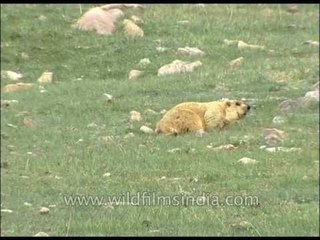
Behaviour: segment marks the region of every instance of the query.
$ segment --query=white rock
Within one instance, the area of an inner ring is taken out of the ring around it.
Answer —
[[[244,157],[239,160],[237,161],[243,164],[255,164],[259,162],[255,160],[250,158]]]
[[[213,150],[234,150],[238,148],[239,147],[236,147],[232,144],[225,144],[227,145],[222,145],[218,147],[213,148]],[[209,144],[207,147],[209,148],[208,146],[210,146]]]
[[[93,122],[89,124],[88,123],[87,128],[96,128],[99,126],[95,123]]]
[[[100,137],[100,142],[104,144],[105,144],[109,143],[113,141],[113,136],[104,136]]]
[[[181,148],[174,148],[167,151],[168,152],[170,153],[181,152]]]
[[[235,59],[230,62],[229,61],[229,66],[232,67],[238,67],[242,65],[244,61],[244,58],[242,57],[238,57],[240,58]]]
[[[39,209],[40,214],[48,214],[50,210],[49,208],[45,207],[41,207],[40,211]]]
[[[143,72],[138,70],[131,70],[129,73],[129,80],[135,80],[140,76],[141,76]]]
[[[132,15],[130,18],[133,22],[137,24],[141,24],[144,23],[143,19],[142,19],[139,17],[135,15]]]
[[[43,84],[52,83],[53,79],[53,73],[51,72],[45,72],[38,78],[38,82],[41,84]]]
[[[33,236],[38,237],[42,237],[49,236],[47,233],[43,232],[39,232]]]
[[[25,207],[26,206],[30,206],[28,207],[32,206],[32,204],[27,202],[24,202]]]
[[[178,60],[174,60],[174,61],[168,64],[161,67],[158,71],[158,76],[170,75],[171,74],[182,73],[195,71],[193,70],[203,64],[199,61],[196,61],[191,63]]]
[[[162,115],[166,113],[168,111],[166,109],[162,109],[160,112],[161,115],[162,113]]]
[[[131,132],[127,134],[123,137],[126,139],[129,138],[134,137],[134,133]]]
[[[154,133],[153,129],[150,128],[146,126],[141,126],[140,128],[140,132],[141,131],[147,134],[150,134]]]
[[[315,90],[317,91],[308,91],[305,95],[305,97],[309,97],[314,99],[319,102],[319,91]]]
[[[226,45],[230,46],[231,45],[237,45],[239,41],[240,40],[232,40],[224,39],[223,41]]]
[[[285,119],[283,117],[279,116],[275,116],[272,121],[274,124],[281,124],[285,123]]]
[[[178,24],[188,24],[191,22],[188,20],[180,20],[182,21],[177,21]]]
[[[140,60],[138,64],[138,66],[144,67],[145,66],[151,63],[152,62],[148,59],[150,58],[144,58]]]
[[[168,50],[168,48],[162,47],[157,47],[156,49],[157,51],[162,53],[163,52],[164,52]]]
[[[104,178],[112,176],[110,175],[112,174],[108,172],[104,174],[103,175]]]
[[[293,148],[281,147],[268,147],[270,148],[265,148],[266,151],[271,152],[280,152],[278,151],[283,152],[299,152],[303,149],[299,148],[291,147]]]
[[[42,15],[41,15],[37,18],[41,21],[44,21],[48,18],[46,16]]]
[[[21,54],[21,58],[24,59],[29,59],[29,55],[27,53],[23,52]]]
[[[52,204],[47,207],[51,208],[55,208],[57,206],[54,204]]]
[[[265,49],[265,47],[263,46],[258,45],[254,45],[248,44],[240,40],[239,42],[238,40],[238,49],[242,50],[243,49]]]
[[[195,56],[203,56],[205,53],[201,50],[197,48],[187,47],[183,48],[178,48],[177,50],[177,54],[181,54]]]
[[[1,212],[6,213],[12,213],[13,211],[9,209],[1,209]]]
[[[17,81],[23,77],[23,75],[19,73],[17,73],[13,71],[1,71],[1,77],[7,78],[13,81]]]
[[[319,41],[315,41],[310,40],[306,41],[305,40],[304,44],[308,44],[312,46],[319,47]]]
[[[103,95],[103,100],[107,102],[112,102],[113,100],[113,96],[109,94],[105,93]]]
[[[154,115],[159,115],[159,113],[151,109],[147,109],[146,112],[147,114]]]
[[[140,122],[142,119],[141,113],[136,111],[131,111],[130,114],[130,121],[133,122]]]

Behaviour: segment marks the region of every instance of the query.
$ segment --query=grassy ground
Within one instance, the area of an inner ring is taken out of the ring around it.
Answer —
[[[47,92],[41,94],[38,88],[28,91],[1,94],[1,99],[16,99],[20,103],[1,110],[1,158],[9,163],[7,168],[1,168],[1,209],[11,209],[13,213],[1,213],[1,235],[33,235],[41,231],[54,235],[313,235],[319,235],[319,161],[319,106],[301,110],[284,116],[288,121],[280,126],[272,124],[273,117],[279,114],[278,106],[282,99],[301,97],[319,78],[319,48],[302,44],[305,40],[319,40],[319,5],[300,5],[297,14],[287,13],[285,5],[208,5],[204,8],[188,5],[148,5],[143,16],[145,37],[137,39],[126,39],[120,29],[114,36],[106,37],[71,29],[70,25],[79,15],[79,5],[1,5],[1,70],[13,70],[24,74],[23,82],[37,83],[37,79],[45,70],[54,72],[55,83],[46,87]],[[175,137],[148,135],[139,132],[140,125],[154,126],[161,117],[144,113],[149,108],[159,112],[183,101],[212,101],[223,97],[254,99],[254,109],[242,122],[226,129],[222,133],[213,132],[202,138],[186,135]],[[64,196],[82,195],[101,196],[119,196],[127,191],[133,194],[154,192],[160,196],[198,196],[204,192],[218,197],[222,205],[226,196],[257,196],[260,205],[246,204],[211,206],[195,206],[185,203],[178,206],[84,206],[69,206],[64,200]],[[261,136],[263,128],[274,127],[288,132],[289,136],[280,146],[302,148],[302,152],[270,153],[258,148],[266,143]],[[157,69],[175,59],[186,60],[202,60],[203,66],[191,73],[157,78]],[[238,39],[253,44],[263,45],[275,51],[240,51],[235,47],[223,45],[223,39]],[[145,74],[136,81],[127,80],[129,71],[137,67],[138,60],[148,57],[152,63],[144,68]],[[207,54],[202,57],[175,56],[176,48],[185,46],[198,47]],[[218,146],[230,143],[238,145],[238,149],[231,152],[215,152],[206,145]],[[27,128],[22,124],[22,111],[27,111],[37,124],[36,128]],[[242,55],[245,62],[238,70],[226,70],[228,62]],[[132,109],[141,112],[144,120],[139,123],[129,124],[129,113]],[[250,157],[260,162],[255,165],[239,165],[236,161],[243,157]],[[100,98],[105,92],[114,96],[114,103],[106,104]],[[106,145],[99,141],[100,136],[114,136],[114,140]],[[50,214],[39,215],[39,208],[49,206]],[[170,49],[161,54],[155,50],[159,45]],[[170,153],[166,151],[181,147],[181,152]],[[136,135],[132,138],[123,138],[130,131]],[[93,122],[101,127],[93,128],[86,127]],[[190,20],[189,24],[176,24],[181,20]],[[83,12],[93,5],[82,5]],[[38,20],[39,15],[45,15],[46,20]],[[26,53],[30,58],[23,58],[21,53]],[[2,87],[9,82],[1,80]],[[101,177],[109,171],[110,177]],[[23,202],[32,203],[27,207]],[[18,127],[12,128],[9,123]]]

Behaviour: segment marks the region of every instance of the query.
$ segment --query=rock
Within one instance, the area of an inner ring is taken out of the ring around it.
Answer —
[[[140,76],[141,76],[143,72],[138,70],[131,70],[129,73],[129,80],[135,80]]]
[[[141,126],[140,128],[140,132],[141,131],[147,134],[153,134],[154,133],[153,129],[150,128],[146,126]]]
[[[281,112],[285,112],[284,113],[293,111],[298,109],[300,106],[298,102],[296,100],[288,99],[289,100],[285,100],[279,104],[279,108]]]
[[[268,145],[275,145],[284,141],[288,136],[288,135],[285,131],[279,130],[275,128],[267,128],[265,129],[264,129],[262,134]]]
[[[294,14],[298,12],[298,6],[296,5],[289,5],[286,10],[288,12],[292,14]]]
[[[305,95],[305,97],[314,98],[318,103],[319,101],[319,91],[317,90],[313,91],[308,91]]]
[[[44,237],[49,236],[47,233],[43,232],[39,232],[33,236],[38,237]]]
[[[174,148],[169,150],[166,152],[173,153],[180,152],[183,150],[180,148]]]
[[[285,152],[299,152],[303,149],[299,148],[291,147],[293,148],[279,147],[271,147],[267,148],[263,148],[267,151],[270,152],[280,152],[278,151]]]
[[[214,147],[213,150],[217,151],[218,150],[224,150],[229,151],[237,149],[238,147],[233,146],[235,145],[229,144],[225,144],[227,145],[222,145],[218,147]],[[209,149],[210,144],[209,146],[207,146]],[[212,149],[212,146],[211,147]]]
[[[275,116],[272,121],[274,124],[282,124],[286,122],[286,121],[283,117],[279,116]]]
[[[10,123],[7,123],[7,126],[13,128],[17,128],[19,127]]]
[[[21,58],[25,60],[29,59],[29,55],[27,53],[23,52],[21,54]]]
[[[23,77],[23,75],[19,73],[17,73],[13,71],[1,71],[1,78],[8,79],[13,81],[17,81]]]
[[[319,41],[315,41],[310,40],[306,41],[305,40],[304,44],[307,44],[311,46],[319,47]]]
[[[246,228],[251,227],[251,224],[249,222],[245,221],[241,221],[236,223],[231,224],[231,226],[237,229],[248,229]]]
[[[8,92],[13,92],[18,91],[31,89],[34,85],[35,84],[28,83],[24,83],[20,82],[15,84],[10,84],[6,85],[3,89],[3,92],[7,93]]]
[[[176,22],[179,24],[188,24],[191,22],[188,20],[181,20]]]
[[[40,214],[44,215],[49,213],[50,209],[46,207],[41,207],[40,212],[39,210]]]
[[[136,111],[131,111],[130,114],[130,121],[133,122],[140,122],[142,120],[141,113]]]
[[[147,109],[145,112],[146,114],[155,115],[159,115],[159,113],[151,109]]]
[[[130,36],[136,36],[143,37],[144,35],[144,33],[142,29],[131,20],[127,19],[126,18],[123,22],[124,27],[124,31],[125,35]]]
[[[18,103],[18,100],[1,100],[1,108],[4,107],[8,107],[12,104],[14,104]]]
[[[250,158],[244,157],[237,161],[238,162],[244,164],[255,164],[259,162],[255,160]]]
[[[163,52],[167,51],[168,49],[169,48],[161,47],[156,47],[156,49],[157,51],[162,53]]]
[[[160,112],[160,114],[164,115],[167,111],[166,109],[162,109]]]
[[[186,47],[184,48],[178,48],[177,53],[178,54],[186,55],[197,56],[203,56],[205,53],[201,50],[197,48]]]
[[[113,96],[109,94],[105,93],[104,93],[102,97],[102,100],[108,103],[111,103],[113,100]]]
[[[229,66],[232,67],[238,67],[242,65],[244,61],[244,58],[242,57],[238,57],[240,58],[235,59],[230,62],[229,61]]]
[[[53,73],[51,72],[45,72],[38,78],[38,82],[41,84],[45,84],[52,83],[53,77]]]
[[[224,44],[227,44],[225,45],[229,46],[233,45],[234,46],[238,45],[239,40],[231,40],[225,39],[223,40]]]
[[[9,209],[1,209],[1,213],[12,213],[13,211]]]
[[[316,104],[318,104],[319,99],[318,99],[315,97],[299,97],[298,99],[297,97],[297,101],[296,99],[298,105],[297,108],[308,108]]]
[[[96,128],[99,126],[95,123],[93,122],[89,124],[88,123],[87,128]]]
[[[36,127],[36,125],[33,119],[29,116],[25,116],[23,120],[23,122],[24,126],[28,128],[32,128]]]
[[[127,134],[123,137],[126,139],[129,138],[134,137],[134,133],[131,132]]]
[[[132,15],[130,18],[133,22],[137,24],[141,24],[145,22],[139,17],[135,15]]]
[[[24,205],[30,207],[32,206],[32,204],[27,202],[24,202]]]
[[[103,177],[106,178],[111,176],[111,173],[108,172],[104,174],[103,173]]]
[[[114,139],[113,136],[103,136],[101,137],[100,138],[100,142],[103,144],[107,144],[114,141],[112,140]]]
[[[47,17],[43,15],[41,15],[37,18],[41,21],[43,21],[47,20]]]
[[[256,45],[251,45],[244,42],[240,40],[239,42],[238,40],[238,49],[242,50],[245,49],[253,49],[251,50],[258,49],[265,49],[265,47],[264,46]]]
[[[171,74],[180,73],[191,72],[196,68],[202,65],[203,64],[199,61],[196,61],[191,63],[178,60],[174,60],[172,63],[162,66],[158,71],[158,76],[162,76]]]
[[[144,67],[151,63],[152,62],[148,59],[150,58],[144,58],[140,60],[138,64],[138,66],[143,67]]]

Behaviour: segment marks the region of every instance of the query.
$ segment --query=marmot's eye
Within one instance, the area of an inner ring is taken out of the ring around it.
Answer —
[[[236,106],[240,106],[242,104],[240,102],[236,102]]]

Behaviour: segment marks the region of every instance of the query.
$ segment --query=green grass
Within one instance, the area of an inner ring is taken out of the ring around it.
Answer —
[[[319,48],[302,44],[305,40],[319,40],[319,5],[299,5],[299,12],[293,15],[286,12],[286,5],[207,5],[204,9],[190,5],[147,5],[143,16],[145,37],[137,39],[126,39],[120,29],[114,36],[101,36],[72,29],[70,25],[79,17],[79,5],[30,5],[1,5],[1,70],[10,70],[24,73],[23,82],[37,83],[37,78],[45,71],[53,71],[55,83],[45,87],[49,91],[41,94],[37,88],[27,91],[2,94],[1,99],[16,99],[20,103],[1,110],[1,159],[7,161],[10,166],[1,169],[1,208],[11,209],[13,213],[1,213],[1,234],[5,236],[16,235],[33,235],[41,231],[54,235],[229,235],[319,235],[319,161],[319,106],[286,115],[287,123],[277,126],[272,123],[272,118],[280,114],[278,106],[282,99],[301,97],[319,78]],[[221,132],[215,131],[202,138],[189,135],[174,137],[147,135],[139,131],[140,125],[148,125],[153,128],[161,117],[145,114],[147,108],[157,111],[169,108],[182,101],[212,101],[223,97],[254,99],[254,110],[240,123],[229,127]],[[124,193],[154,192],[159,196],[175,196],[186,192],[196,197],[204,192],[220,197],[221,204],[226,196],[250,195],[259,197],[259,206],[248,205],[234,206],[192,206],[184,203],[179,206],[114,206],[113,210],[100,206],[72,206],[65,204],[63,195],[119,196]],[[289,136],[280,146],[303,148],[300,153],[269,153],[258,148],[265,143],[261,135],[263,128],[275,127],[288,132]],[[157,78],[157,69],[175,59],[186,60],[201,60],[203,65],[191,73]],[[223,39],[237,39],[253,44],[264,45],[276,53],[270,54],[266,51],[240,51],[235,47],[223,45]],[[144,69],[145,74],[136,81],[127,80],[129,71],[137,67],[139,60],[147,56],[152,62]],[[176,56],[176,48],[185,46],[198,47],[207,54],[202,57]],[[206,147],[210,144],[216,146],[229,143],[237,144],[239,149],[229,152],[216,152]],[[22,122],[23,117],[18,114],[26,110],[38,124],[36,128],[25,128]],[[245,58],[244,64],[238,70],[226,71],[228,62],[241,56]],[[133,110],[142,112],[143,122],[130,124],[129,113]],[[259,161],[258,165],[244,166],[237,163],[241,157],[250,157]],[[104,92],[113,95],[115,101],[109,105],[100,100]],[[39,215],[39,208],[55,204],[48,215]],[[114,142],[103,144],[98,139],[102,136],[114,136]],[[169,48],[168,52],[160,53],[155,50],[158,45]],[[94,129],[86,127],[92,122],[105,127]],[[176,24],[180,20],[191,20],[187,25]],[[133,138],[125,139],[126,132],[135,133]],[[181,152],[169,153],[172,148],[181,148]],[[22,51],[29,55],[29,59],[21,58]],[[112,175],[106,179],[101,176],[109,171]],[[82,5],[83,12],[93,5]],[[39,21],[40,14],[46,16],[47,20]],[[288,24],[296,24],[296,29],[287,28]],[[240,227],[242,221],[248,222],[248,226]],[[10,82],[2,79],[1,87]],[[23,202],[29,202],[33,206],[25,206]],[[263,15],[268,8],[270,16]],[[8,127],[13,123],[17,128]]]

